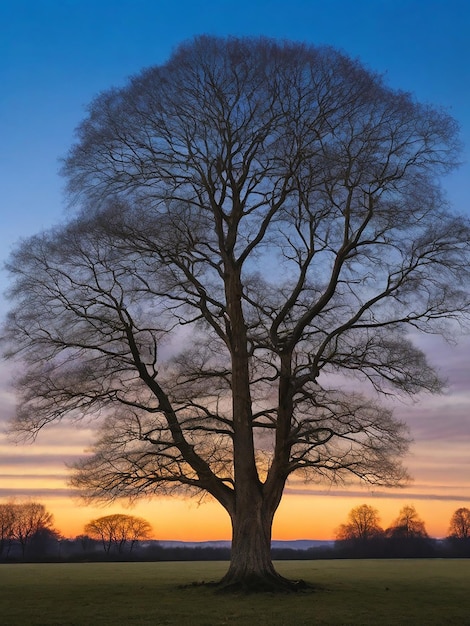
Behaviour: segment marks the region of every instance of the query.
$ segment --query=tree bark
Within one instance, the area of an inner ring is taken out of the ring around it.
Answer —
[[[262,494],[262,493],[246,495],[246,502],[237,497],[237,510],[232,516],[232,543],[231,560],[229,569],[219,584],[224,590],[252,592],[263,591],[289,591],[299,588],[299,582],[286,579],[276,572],[271,557],[271,535],[274,512],[269,511]]]
[[[267,491],[260,481],[257,468],[252,419],[252,405],[249,369],[247,330],[242,307],[242,286],[240,272],[229,252],[226,263],[226,289],[227,309],[230,321],[230,337],[229,342],[232,365],[232,393],[235,494],[234,506],[230,511],[232,526],[232,540],[231,563],[228,571],[220,583],[223,588],[247,591],[275,590],[293,588],[293,583],[278,574],[273,565],[271,555],[271,541],[272,523],[280,498],[272,498],[277,477],[271,472],[270,489]]]
[[[239,587],[246,590],[256,590],[269,584],[278,577],[271,560],[270,546],[271,538],[271,522],[259,506],[240,507],[240,512],[232,520],[232,547],[230,567],[227,573],[221,581],[223,587]]]

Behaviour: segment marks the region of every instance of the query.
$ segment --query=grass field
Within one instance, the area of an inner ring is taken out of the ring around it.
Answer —
[[[0,625],[5,626],[30,626],[161,625],[193,626],[234,624],[245,626],[281,625],[294,626],[326,624],[337,625],[393,625],[408,626],[451,625],[470,626],[470,560],[385,560],[288,561],[276,563],[280,573],[291,578],[302,578],[318,586],[316,590],[289,594],[231,595],[216,593],[213,588],[190,584],[221,578],[228,564],[219,562],[158,563],[0,564]]]

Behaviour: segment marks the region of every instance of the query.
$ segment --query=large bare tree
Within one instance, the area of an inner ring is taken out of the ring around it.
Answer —
[[[93,103],[63,166],[75,212],[67,224],[21,243],[11,259],[13,305],[6,324],[7,354],[21,359],[15,429],[31,433],[56,420],[95,416],[102,424],[93,454],[77,465],[72,483],[88,498],[108,500],[177,492],[211,495],[227,510],[233,525],[232,559],[224,585],[288,585],[273,569],[270,556],[271,525],[288,477],[295,473],[310,481],[359,479],[373,484],[398,485],[407,478],[401,463],[408,444],[408,430],[379,401],[381,394],[409,394],[440,390],[441,382],[411,338],[420,331],[446,333],[468,310],[468,224],[447,209],[438,178],[455,165],[458,151],[457,126],[446,113],[415,102],[410,95],[386,88],[381,78],[333,49],[269,40],[201,37],[178,48],[166,64],[143,71],[123,88],[104,92]]]

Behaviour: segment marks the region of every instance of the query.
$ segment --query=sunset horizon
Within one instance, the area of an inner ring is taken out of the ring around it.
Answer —
[[[106,506],[76,505],[72,499],[44,497],[37,497],[0,499],[0,503],[14,502],[19,503],[33,501],[44,505],[54,518],[53,527],[65,539],[73,539],[84,534],[84,527],[91,520],[116,513],[137,516],[145,519],[152,527],[151,539],[158,541],[207,542],[231,540],[230,520],[227,513],[215,502],[198,504],[192,501],[166,497],[157,499],[150,503],[141,503],[131,506],[115,504]],[[354,497],[325,495],[313,497],[285,495],[274,521],[272,541],[295,541],[302,540],[335,541],[335,530],[345,521],[351,509],[364,503],[378,510],[382,529],[390,527],[404,506],[413,506],[420,518],[424,521],[427,533],[431,538],[441,540],[447,537],[451,517],[458,508],[469,507],[469,500],[447,500],[444,505],[440,500],[424,500],[397,494],[394,498],[371,496],[366,493]],[[303,518],[293,523],[292,517]]]
[[[435,340],[432,351],[448,362],[450,374],[447,393],[423,396],[419,402],[396,404],[395,409],[399,417],[408,421],[414,440],[404,463],[410,472],[412,481],[404,487],[392,489],[377,487],[318,484],[309,484],[294,476],[288,483],[273,525],[273,540],[307,539],[333,541],[336,528],[346,520],[351,508],[366,503],[378,509],[383,528],[390,526],[403,506],[411,503],[425,523],[429,536],[436,538],[446,538],[452,513],[459,507],[470,507],[470,485],[468,474],[461,469],[468,463],[468,441],[459,435],[457,421],[447,418],[446,425],[448,442],[443,436],[441,415],[449,415],[451,405],[454,416],[467,412],[467,383],[460,366],[470,347],[470,342],[465,341],[457,348]],[[77,461],[85,454],[93,441],[93,423],[72,426],[65,421],[39,433],[35,442],[14,443],[14,437],[0,434],[0,457],[3,469],[0,484],[0,502],[32,500],[43,503],[54,516],[55,526],[68,539],[83,533],[84,525],[91,519],[113,513],[131,513],[147,519],[154,530],[155,539],[182,541],[231,540],[230,517],[219,504],[209,498],[199,505],[197,497],[167,496],[141,500],[129,507],[125,501],[111,504],[85,505],[78,496],[73,496],[67,483],[70,475],[67,465]],[[10,392],[3,402],[13,411],[14,399]]]
[[[461,128],[462,166],[442,180],[443,208],[449,207],[469,220],[468,189],[470,178],[470,81],[466,81],[470,9],[457,2],[435,4],[427,11],[418,0],[405,3],[362,1],[353,10],[348,2],[335,0],[332,7],[294,0],[288,11],[283,3],[218,3],[209,9],[185,2],[160,7],[149,2],[141,13],[129,3],[85,2],[40,6],[30,1],[28,11],[2,5],[0,15],[5,31],[0,46],[5,65],[5,97],[0,107],[5,126],[4,188],[0,206],[1,216],[0,243],[4,265],[21,241],[68,223],[72,216],[58,164],[77,139],[76,129],[87,114],[85,109],[97,94],[124,87],[145,68],[164,65],[179,46],[202,33],[221,38],[248,37],[331,46],[358,61],[390,90],[413,103],[422,102],[452,116]],[[371,405],[379,399],[396,421],[407,425],[412,443],[403,460],[412,480],[404,487],[306,481],[295,472],[288,481],[271,530],[273,540],[292,541],[301,539],[334,541],[336,530],[352,508],[365,503],[377,509],[383,529],[390,527],[404,505],[414,505],[431,538],[445,539],[451,517],[456,509],[470,506],[470,328],[456,322],[446,341],[436,333],[421,333],[412,326],[400,338],[421,354],[444,382],[442,393],[402,391],[379,394],[371,384]],[[0,362],[0,503],[34,501],[43,504],[54,517],[54,526],[64,538],[77,538],[91,519],[117,512],[140,516],[152,524],[152,539],[163,541],[231,541],[231,518],[219,503],[209,497],[205,503],[179,494],[141,498],[130,507],[118,500],[109,505],[82,504],[69,488],[70,466],[91,453],[100,419],[70,421],[66,418],[40,429],[35,442],[27,443],[7,431],[17,408],[13,385],[22,367],[14,370],[8,361]],[[4,267],[0,272],[0,316],[3,320],[12,306],[8,291],[12,284]],[[362,390],[361,382],[350,376],[339,389]],[[364,292],[373,283],[370,272],[364,279]],[[232,476],[220,481],[232,491]],[[213,304],[222,321],[227,312]],[[274,329],[282,335],[281,323]]]

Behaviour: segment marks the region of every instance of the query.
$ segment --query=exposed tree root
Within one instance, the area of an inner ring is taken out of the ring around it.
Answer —
[[[225,583],[222,581],[217,585],[216,589],[218,593],[241,593],[245,594],[260,593],[292,593],[301,591],[314,590],[314,586],[303,580],[299,580],[295,581],[281,578],[276,580],[257,577],[253,577],[247,579]]]
[[[189,585],[185,585],[185,587],[203,586],[212,588],[217,593],[249,594],[262,593],[291,593],[309,591],[314,591],[317,587],[303,580],[290,580],[281,576],[270,576],[251,575],[246,576],[241,579],[227,579],[224,577],[221,581],[199,582],[194,582]]]

